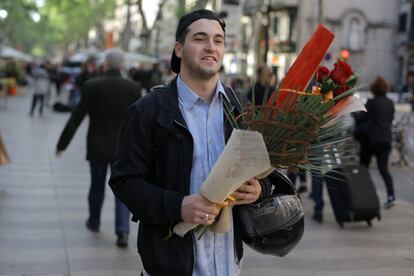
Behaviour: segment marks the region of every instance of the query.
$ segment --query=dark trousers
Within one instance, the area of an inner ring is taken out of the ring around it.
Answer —
[[[324,205],[323,194],[323,178],[321,174],[319,173],[313,172],[311,173],[312,179],[312,190],[310,195],[312,199],[313,199],[315,204],[314,207],[314,212],[320,214],[322,214]],[[306,172],[300,169],[298,173],[290,172],[288,173],[288,177],[295,186],[296,179],[299,174],[300,180],[302,183],[306,182]]]
[[[38,101],[40,101],[40,105],[39,114],[42,115],[44,102],[44,95],[38,95],[34,94],[32,99],[32,103],[31,108],[30,115],[33,115],[34,113],[34,111]]]
[[[297,177],[298,175],[301,183],[306,183],[306,172],[304,170],[300,169],[299,170],[296,174],[296,172],[288,172],[287,176],[295,187],[296,187],[296,183]]]
[[[387,191],[387,196],[395,196],[392,177],[388,169],[388,161],[391,150],[391,143],[361,143],[360,152],[360,164],[368,168],[370,164],[372,157],[375,155],[377,161],[377,165],[381,175],[385,183]]]
[[[311,196],[314,201],[315,205],[314,206],[314,213],[317,214],[322,214],[324,206],[323,193],[323,178],[321,174],[320,173],[312,172],[312,189]]]
[[[90,161],[91,184],[88,196],[89,210],[89,220],[93,225],[99,226],[100,222],[101,212],[105,194],[106,177],[108,166],[110,166],[109,162]],[[125,205],[120,201],[115,197],[115,234],[125,233],[129,233],[129,212]]]

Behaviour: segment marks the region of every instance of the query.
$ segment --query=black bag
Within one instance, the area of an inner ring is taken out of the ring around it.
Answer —
[[[52,109],[53,107],[53,111],[58,112],[71,112],[72,110],[72,108],[70,106],[62,104],[63,103],[57,102],[55,104],[54,102]]]
[[[366,221],[370,227],[372,225],[371,220],[376,217],[379,221],[381,219],[379,202],[375,187],[367,169],[360,165],[354,165],[336,169],[328,172],[325,177],[328,192],[336,220],[341,227],[343,227],[343,222]]]
[[[268,178],[274,186],[274,190],[270,196],[255,204],[251,204],[240,206],[239,213],[242,223],[242,233],[244,242],[253,249],[263,254],[278,256],[282,257],[289,253],[297,244],[301,240],[304,230],[304,212],[302,204],[290,180],[283,174],[279,172],[274,172]]]
[[[362,123],[356,124],[353,134],[353,136],[357,141],[362,142],[366,142],[370,140],[370,134],[372,130],[373,124],[372,120],[370,117],[368,120]]]

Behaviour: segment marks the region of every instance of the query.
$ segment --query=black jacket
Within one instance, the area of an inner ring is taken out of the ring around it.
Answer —
[[[270,99],[270,97],[275,90],[275,88],[271,86],[263,86],[260,82],[256,82],[253,87],[250,88],[246,96],[249,101],[253,103],[253,93],[254,95],[254,104],[257,105],[262,105],[263,101],[263,99],[266,95],[267,92],[267,99]]]
[[[108,70],[104,76],[87,81],[82,87],[81,94],[81,100],[72,113],[59,139],[57,146],[57,150],[65,150],[86,114],[89,114],[89,125],[87,137],[87,159],[93,161],[102,161],[109,162],[113,161],[115,154],[116,143],[119,130],[121,126],[123,117],[129,106],[141,97],[140,86],[136,83],[122,78],[120,72],[116,70]]]
[[[129,109],[120,133],[116,159],[112,168],[112,173],[109,184],[117,197],[129,208],[133,215],[133,220],[140,220],[138,236],[138,249],[145,269],[151,276],[164,275],[191,275],[194,267],[194,246],[192,233],[188,233],[182,238],[176,235],[167,240],[164,239],[175,224],[181,221],[181,206],[183,198],[190,193],[190,179],[193,156],[193,140],[179,109],[176,78],[167,87],[155,89],[137,102]],[[238,260],[242,258],[242,242],[240,234],[239,219],[237,213],[233,211],[235,243]],[[226,93],[230,100],[230,104],[235,110],[239,108],[237,100],[227,88]],[[224,134],[227,141],[230,136],[232,129],[229,123],[225,119]],[[270,194],[270,185],[262,184],[263,194]]]
[[[362,142],[371,143],[391,143],[392,139],[392,124],[394,116],[394,103],[390,99],[385,96],[376,96],[373,98],[368,100],[365,106],[368,112],[360,112],[354,115],[356,122],[356,128],[365,133],[366,137],[362,138]]]

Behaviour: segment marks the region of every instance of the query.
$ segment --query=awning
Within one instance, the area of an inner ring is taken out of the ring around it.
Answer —
[[[19,60],[21,60],[29,62],[33,60],[33,58],[29,55],[10,47],[6,46],[1,46],[0,51],[0,57],[7,58],[11,58]]]

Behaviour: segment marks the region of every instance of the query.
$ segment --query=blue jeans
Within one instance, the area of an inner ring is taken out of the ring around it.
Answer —
[[[91,184],[88,196],[89,210],[89,219],[90,223],[94,225],[99,226],[102,207],[105,195],[106,176],[108,167],[110,164],[109,162],[95,161],[90,161]],[[129,233],[129,211],[123,203],[116,198],[115,199],[115,232],[117,235],[121,233]]]
[[[312,172],[312,189],[311,196],[314,201],[315,205],[314,206],[314,213],[322,214],[324,205],[323,194],[323,178],[321,174],[319,173]]]

